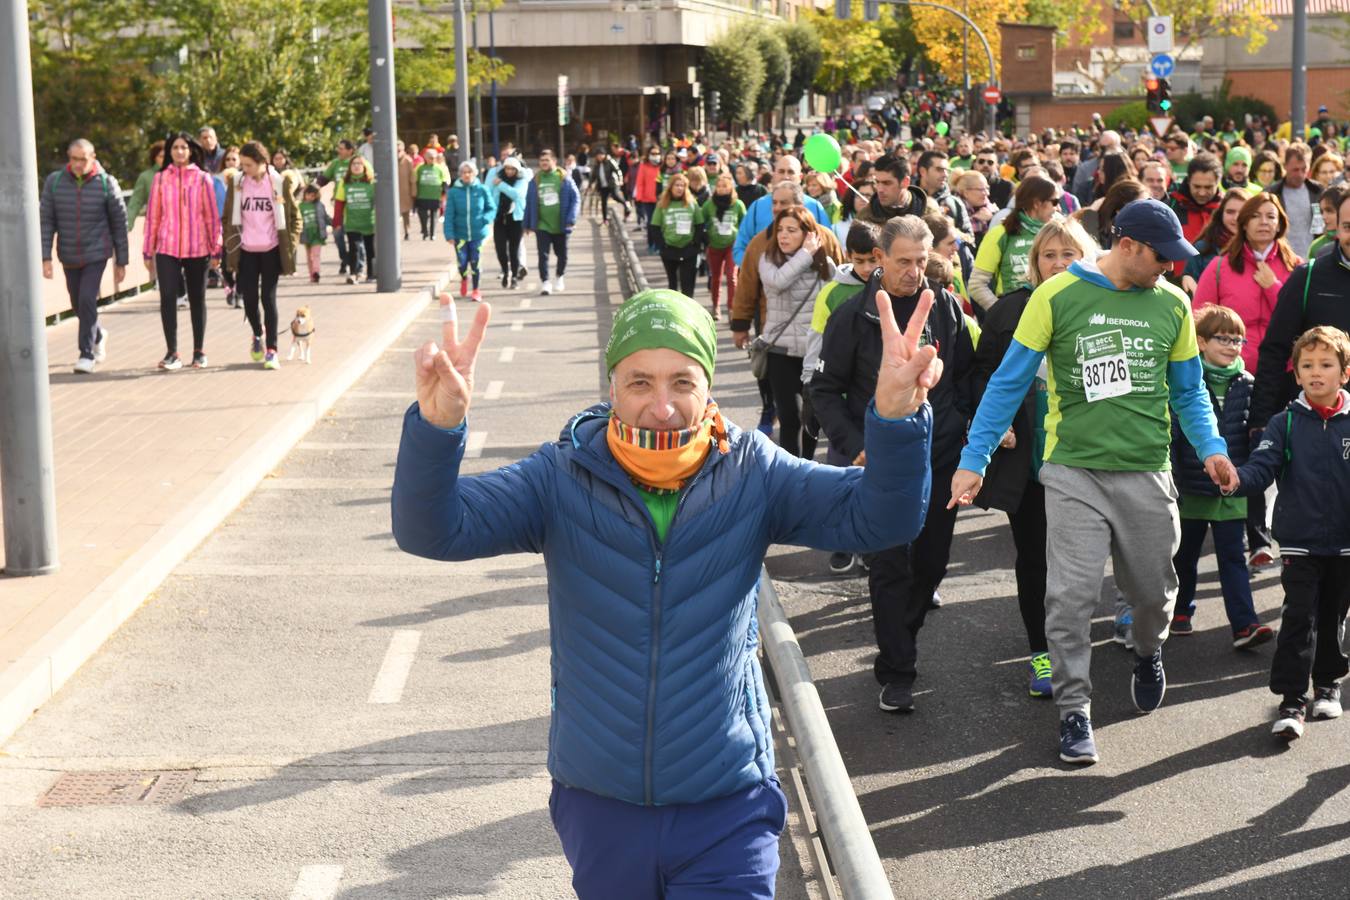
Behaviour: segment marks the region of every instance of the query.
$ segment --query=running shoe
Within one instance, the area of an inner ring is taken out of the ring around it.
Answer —
[[[552,294],[552,283],[546,279],[541,283],[540,292],[541,294],[546,296]]]
[[[107,329],[99,327],[99,337],[94,346],[94,354],[93,358],[95,362],[102,362],[106,360],[107,353],[108,333]]]
[[[264,350],[261,336],[254,336],[251,341],[250,352],[251,359],[254,361],[261,361],[264,357]]]
[[[1272,734],[1287,741],[1292,741],[1302,736],[1306,714],[1306,706],[1303,697],[1285,697],[1278,709],[1277,718],[1272,727]]]
[[[890,712],[911,713],[914,707],[911,687],[896,683],[886,684],[881,690],[879,697],[879,707],[882,711]]]
[[[482,294],[480,288],[473,288],[470,294],[470,299],[474,302],[481,302],[482,298]]]
[[[1189,636],[1194,633],[1194,629],[1191,615],[1174,615],[1172,621],[1170,631],[1171,635],[1184,636]]]
[[[935,590],[929,600],[928,607],[930,610],[935,609],[939,609],[944,605],[939,593]]]
[[[275,350],[269,349],[265,355],[263,363],[263,368],[267,370],[278,370],[280,367],[279,359]]]
[[[73,367],[73,372],[77,374],[93,374],[95,367],[95,359],[88,357],[80,357]]]
[[[1274,630],[1269,626],[1257,624],[1247,626],[1235,633],[1233,641],[1234,648],[1241,649],[1253,647],[1270,641],[1275,635]]]
[[[192,359],[191,368],[200,369],[208,367],[208,360],[206,354],[202,351],[195,351]]]
[[[180,310],[189,308],[190,304],[187,296],[183,296],[176,299],[176,308]]]
[[[1142,713],[1148,713],[1157,709],[1161,704],[1165,693],[1166,685],[1165,671],[1161,659],[1161,650],[1157,650],[1149,657],[1137,657],[1131,684],[1131,695],[1137,710]]]
[[[158,364],[159,369],[167,371],[174,371],[182,368],[182,363],[177,353],[168,353]]]
[[[559,274],[554,283],[554,290],[559,293],[564,292],[565,286],[564,277]]]
[[[1252,570],[1260,570],[1273,565],[1276,559],[1268,547],[1263,547],[1255,550],[1248,556],[1248,567]]]
[[[1132,613],[1127,611],[1114,620],[1113,635],[1113,640],[1128,650],[1132,650],[1134,646],[1132,634]]]
[[[855,556],[852,554],[840,552],[831,553],[829,560],[829,570],[832,574],[839,575],[847,574],[854,568],[855,562]]]
[[[469,293],[469,287],[470,283],[468,278],[462,276],[459,291],[459,296],[463,298],[467,297]]]
[[[1342,715],[1341,692],[1339,684],[1314,688],[1314,697],[1311,712],[1311,718],[1317,720],[1326,720],[1338,718]]]
[[[1029,690],[1029,696],[1039,698],[1052,698],[1052,665],[1048,652],[1042,652],[1031,657],[1029,664],[1031,672]]]
[[[1090,720],[1080,712],[1072,712],[1061,721],[1060,734],[1060,759],[1066,763],[1077,765],[1089,765],[1097,763],[1099,759]]]

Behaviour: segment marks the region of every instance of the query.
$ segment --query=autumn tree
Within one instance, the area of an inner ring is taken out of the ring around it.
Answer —
[[[849,19],[843,21],[827,11],[811,11],[805,19],[813,25],[820,37],[823,60],[815,80],[816,89],[824,93],[861,92],[894,78],[900,67],[900,61],[895,49],[884,41],[881,22],[864,20],[861,0],[853,0]]]
[[[949,79],[959,83],[963,76],[963,21],[945,10],[916,6],[912,11],[914,35],[929,61]],[[1001,49],[1001,37],[999,23],[1025,21],[1027,0],[981,0],[977,3],[963,3],[963,10],[985,36],[992,52],[995,69],[992,80],[997,80]],[[966,59],[972,82],[990,82],[991,74],[983,43],[972,32]]]

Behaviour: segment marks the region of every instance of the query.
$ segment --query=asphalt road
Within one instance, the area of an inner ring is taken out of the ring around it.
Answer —
[[[158,592],[0,752],[0,897],[9,898],[415,898],[448,897],[555,898],[570,895],[570,874],[547,814],[548,631],[543,564],[536,556],[511,556],[452,565],[419,560],[397,550],[390,531],[389,492],[403,413],[412,400],[411,347],[440,336],[439,315],[430,307],[235,513],[164,582]],[[603,230],[583,222],[574,239],[567,293],[541,298],[533,288],[508,294],[494,288],[495,261],[484,272],[495,315],[480,358],[467,472],[486,471],[524,456],[556,437],[571,415],[601,398],[601,349],[621,293]],[[43,808],[35,805],[62,772],[191,769],[195,778],[183,797],[164,806]],[[780,896],[807,897],[794,843],[785,835]]]
[[[1251,651],[1233,651],[1212,555],[1202,564],[1195,635],[1170,639],[1163,650],[1169,685],[1163,708],[1148,716],[1137,715],[1128,696],[1133,655],[1111,641],[1113,587],[1108,579],[1094,622],[1094,720],[1101,763],[1076,771],[1058,761],[1058,718],[1053,702],[1027,696],[1028,649],[1017,606],[1011,541],[1006,515],[967,509],[960,515],[941,609],[931,612],[921,636],[915,713],[901,717],[879,711],[872,662],[875,650],[865,578],[830,577],[824,552],[779,547],[767,563],[812,670],[861,803],[897,897],[1158,898],[1180,896],[1350,898],[1350,721],[1309,722],[1304,737],[1288,748],[1269,734],[1277,700],[1267,689],[1272,643]],[[1254,581],[1261,621],[1277,626],[1282,595],[1275,569]],[[742,392],[731,414],[746,426],[757,421],[757,402]],[[643,264],[654,285],[666,285],[660,262],[648,256]],[[707,302],[707,284],[701,279],[695,296]],[[935,499],[947,497],[946,486],[934,486]]]

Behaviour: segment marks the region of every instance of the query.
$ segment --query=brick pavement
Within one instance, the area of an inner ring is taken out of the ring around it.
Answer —
[[[419,291],[448,267],[452,254],[443,241],[403,243],[404,288],[397,294],[377,295],[374,285],[346,286],[336,277],[336,252],[331,242],[325,252],[325,281],[313,286],[303,274],[283,279],[279,292],[282,370],[265,371],[248,357],[249,331],[241,311],[225,307],[222,290],[208,292],[207,369],[164,373],[155,368],[165,351],[156,293],[149,293],[104,309],[102,321],[109,333],[109,359],[91,376],[74,375],[76,322],[70,319],[47,330],[57,489],[60,572],[42,577],[0,579],[0,737],[11,733],[147,595],[180,556],[190,550],[230,508],[266,475],[265,460],[279,458],[419,312]],[[298,305],[312,306],[317,327],[311,366],[284,361],[290,338],[285,330]],[[180,353],[190,359],[191,335],[187,310],[179,311]],[[226,509],[212,510],[224,497],[234,497]]]

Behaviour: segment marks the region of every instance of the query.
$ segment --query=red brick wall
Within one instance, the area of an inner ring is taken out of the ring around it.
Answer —
[[[1288,119],[1290,109],[1291,81],[1290,69],[1265,70],[1230,70],[1226,76],[1231,82],[1231,94],[1256,97],[1270,103],[1282,122]],[[1350,115],[1350,107],[1345,100],[1346,94],[1350,89],[1350,67],[1327,67],[1323,68],[1309,68],[1307,76],[1307,97],[1306,122],[1316,118],[1316,110],[1321,105],[1327,105],[1333,117],[1343,118]]]
[[[1079,127],[1086,128],[1090,127],[1093,112],[1100,112],[1104,117],[1119,106],[1138,98],[1094,97],[1075,98],[1063,97],[1034,99],[1031,104],[1031,129],[1037,132],[1049,127],[1060,129],[1069,128],[1076,123]]]

